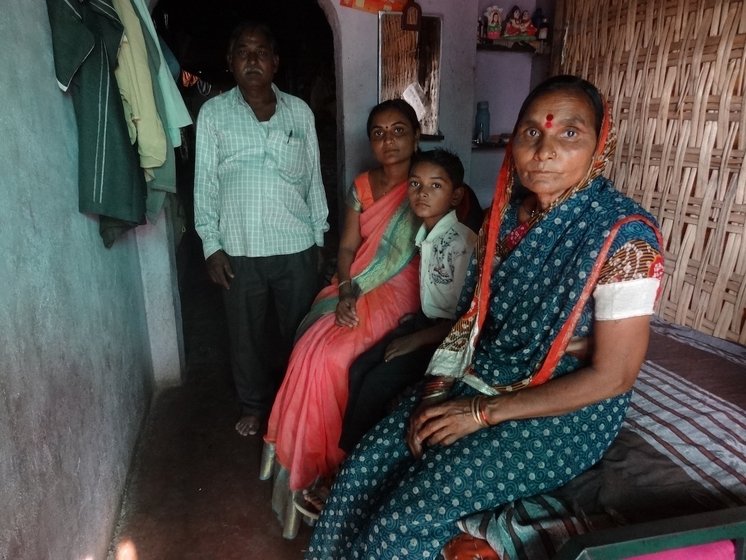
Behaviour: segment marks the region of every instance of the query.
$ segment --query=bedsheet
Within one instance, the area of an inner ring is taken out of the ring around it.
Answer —
[[[571,482],[551,493],[515,501],[497,510],[474,515],[460,521],[460,530],[486,540],[502,558],[539,560],[551,558],[567,540],[576,535],[600,529],[746,505],[746,347],[712,339],[689,330],[658,323],[653,330],[673,353],[679,343],[699,353],[691,360],[682,361],[659,349],[644,363],[636,383],[628,416],[618,438],[598,464]],[[676,364],[676,372],[668,368]]]

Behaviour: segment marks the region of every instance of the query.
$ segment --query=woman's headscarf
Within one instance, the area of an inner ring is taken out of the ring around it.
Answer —
[[[485,394],[495,394],[499,392],[514,390],[530,385],[540,384],[549,378],[562,352],[554,351],[557,355],[545,360],[540,369],[522,382],[496,390],[475,377],[471,365],[473,355],[489,309],[491,276],[496,263],[499,234],[504,216],[512,197],[516,174],[516,170],[512,152],[513,137],[510,139],[498,177],[492,205],[480,232],[476,250],[479,274],[474,294],[469,308],[456,323],[435,353],[427,370],[428,375],[462,378]],[[602,97],[603,111],[596,147],[591,163],[583,179],[560,196],[547,211],[559,204],[590,184],[595,178],[601,175],[614,150],[616,141],[608,103]],[[541,96],[552,91],[578,91],[577,85],[552,89],[533,94],[530,102],[525,104],[519,116],[518,123],[525,109]]]

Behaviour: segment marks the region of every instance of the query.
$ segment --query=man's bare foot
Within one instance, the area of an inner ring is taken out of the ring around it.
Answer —
[[[242,436],[253,436],[258,434],[261,426],[261,419],[256,415],[246,415],[241,417],[235,426],[236,431]]]

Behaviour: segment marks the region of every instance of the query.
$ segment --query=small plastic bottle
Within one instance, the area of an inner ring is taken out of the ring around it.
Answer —
[[[489,141],[490,133],[490,120],[489,103],[486,101],[481,101],[477,103],[477,109],[475,117],[474,140],[477,143],[484,143]]]
[[[540,40],[548,40],[549,29],[549,25],[548,18],[544,17],[541,20],[538,30],[537,38]]]

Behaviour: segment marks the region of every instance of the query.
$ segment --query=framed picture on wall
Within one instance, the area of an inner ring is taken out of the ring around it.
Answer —
[[[395,98],[403,98],[411,104],[417,113],[422,129],[421,134],[427,137],[441,138],[438,127],[439,107],[441,46],[441,18],[436,16],[422,16],[419,31],[402,30],[402,14],[398,12],[379,12],[379,102]]]

